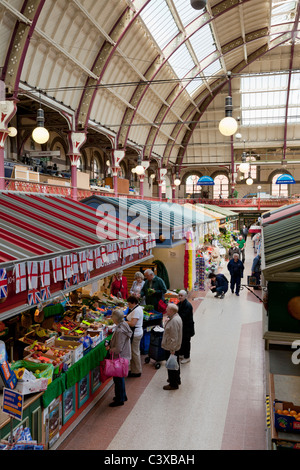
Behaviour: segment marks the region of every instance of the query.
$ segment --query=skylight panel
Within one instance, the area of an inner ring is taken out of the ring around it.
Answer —
[[[190,2],[186,0],[173,0],[173,2],[178,13],[181,21],[184,27],[185,27],[189,24],[195,19],[203,13],[203,10],[196,10],[192,8]]]
[[[294,20],[295,14],[294,16],[296,6],[296,2],[294,0],[292,1],[279,2],[275,0],[273,0],[272,5],[271,21],[271,25],[288,23],[289,22],[293,22]]]
[[[165,0],[152,0],[143,10],[141,13],[141,17],[154,39],[157,43],[160,48],[163,49],[179,32],[178,28],[169,8]]]
[[[243,125],[276,125],[285,123],[285,117],[287,97],[288,78],[288,74],[272,74],[274,75],[259,76],[261,75],[249,77],[247,76],[241,78],[241,98],[242,120]],[[297,79],[295,79],[295,88],[297,85]]]
[[[212,34],[210,25],[205,25],[190,37],[190,42],[194,50],[198,60],[200,62],[212,53],[216,51],[216,47],[214,39]]]
[[[179,78],[183,78],[195,65],[195,64],[185,44],[182,44],[176,52],[171,55],[169,59],[169,63],[172,67],[178,77]]]
[[[203,72],[204,75],[207,79],[208,80],[220,72],[222,68],[220,61],[221,60],[215,60],[215,61],[205,68]]]
[[[198,77],[197,77],[189,83],[185,88],[187,92],[191,95],[203,84],[203,80]]]

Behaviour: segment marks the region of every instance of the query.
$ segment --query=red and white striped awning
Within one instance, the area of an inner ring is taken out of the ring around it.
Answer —
[[[0,192],[0,263],[16,260],[23,260],[33,257],[64,251],[70,251],[111,241],[125,240],[148,236],[147,232],[141,230],[138,234],[131,225],[108,214],[100,213],[84,204],[62,196],[27,193]]]

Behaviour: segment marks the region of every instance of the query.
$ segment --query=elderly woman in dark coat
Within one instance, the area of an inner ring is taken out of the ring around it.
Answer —
[[[179,301],[178,306],[178,313],[182,320],[183,327],[182,336],[182,341],[181,348],[179,353],[181,357],[181,363],[186,363],[190,361],[191,337],[195,335],[194,327],[193,308],[191,304],[187,299],[187,293],[185,290],[181,290],[178,294]]]

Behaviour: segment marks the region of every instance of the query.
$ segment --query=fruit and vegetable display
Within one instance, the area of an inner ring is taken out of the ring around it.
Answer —
[[[274,417],[275,421],[275,428],[279,431],[283,432],[300,433],[300,406],[296,406],[291,402],[283,402],[275,401]]]
[[[26,330],[19,340],[24,345],[23,352],[23,358],[11,363],[18,381],[22,384],[39,379],[44,376],[46,370],[49,383],[65,372],[93,348],[99,344],[109,335],[113,333],[115,325],[111,317],[114,307],[122,308],[125,316],[128,309],[127,302],[107,294],[89,296],[80,292],[78,295],[70,297],[64,304],[62,309],[53,308],[52,321],[49,321],[49,316],[44,314],[42,306],[31,312],[24,312],[29,319],[26,323],[22,322],[22,327]],[[143,310],[145,321],[154,320],[158,317],[163,315],[155,311],[153,305],[144,305]],[[0,322],[0,332],[6,330],[5,322]],[[48,321],[49,326],[45,326],[44,319]],[[172,291],[172,296],[177,295]]]

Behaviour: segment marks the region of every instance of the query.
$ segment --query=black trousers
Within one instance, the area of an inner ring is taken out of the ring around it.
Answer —
[[[239,293],[241,281],[241,278],[242,277],[233,275],[232,277],[231,275],[230,285],[232,293],[236,288],[235,292],[238,293]]]
[[[188,358],[190,358],[191,344],[191,337],[189,336],[184,335],[182,338],[182,342],[180,352],[179,350],[179,355],[182,356],[187,359]]]
[[[176,351],[175,354],[177,358],[177,361],[179,366],[178,370],[172,370],[168,369],[168,379],[170,386],[175,387],[173,388],[178,388],[179,384],[181,383],[180,374],[180,368],[179,351]],[[170,355],[170,351],[166,351],[166,361],[169,357]]]

